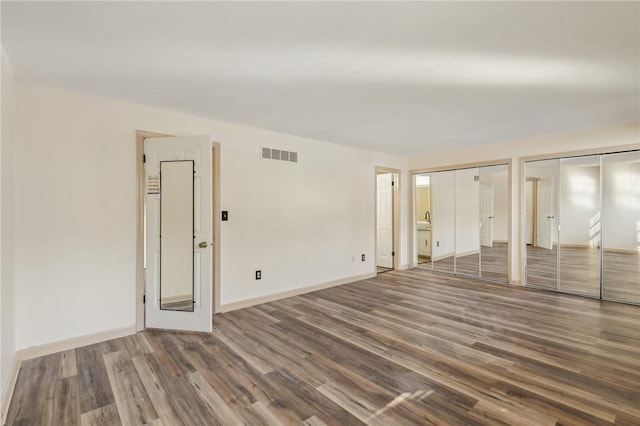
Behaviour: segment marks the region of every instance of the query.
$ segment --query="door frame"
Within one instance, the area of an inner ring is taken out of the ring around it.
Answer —
[[[144,216],[145,200],[144,147],[144,140],[148,138],[167,137],[175,136],[154,132],[136,130],[136,152],[135,156],[137,197],[136,210],[136,287],[135,292],[136,314],[136,332],[142,331],[145,327],[145,314],[144,297],[145,293],[144,270]],[[213,198],[212,215],[213,273],[212,309],[213,314],[220,313],[220,259],[221,255],[220,242],[220,143],[213,141],[212,146],[212,184]]]
[[[392,178],[392,230],[393,234],[392,239],[392,270],[400,270],[399,259],[401,255],[399,240],[400,235],[399,216],[399,198],[400,178],[401,170],[382,166],[375,166],[373,178],[374,186],[374,218],[373,222],[374,234],[374,248],[372,256],[373,260],[373,273],[377,274],[377,216],[378,212],[377,187],[377,175],[384,173],[392,173]]]

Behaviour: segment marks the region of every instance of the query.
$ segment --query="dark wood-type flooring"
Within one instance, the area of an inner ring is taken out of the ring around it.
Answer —
[[[378,277],[215,316],[213,334],[148,330],[142,333],[23,362],[8,418],[8,425],[52,425],[73,424],[96,425],[140,424],[169,425],[360,425],[446,424],[451,425],[504,424],[533,425],[640,424],[640,307],[487,283],[416,270],[387,272]]]

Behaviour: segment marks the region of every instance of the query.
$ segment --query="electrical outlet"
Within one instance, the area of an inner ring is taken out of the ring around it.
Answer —
[[[365,260],[365,254],[362,254],[361,257],[361,261],[364,262]]]
[[[257,280],[261,280],[261,270],[256,270],[255,275],[255,279]]]

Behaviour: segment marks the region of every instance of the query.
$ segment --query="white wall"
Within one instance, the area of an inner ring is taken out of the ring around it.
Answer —
[[[135,325],[135,268],[136,206],[135,129],[178,135],[210,134],[221,143],[221,208],[229,211],[229,221],[221,223],[221,304],[229,303],[374,272],[375,227],[375,165],[400,169],[401,266],[407,264],[407,208],[408,180],[406,158],[265,131],[28,83],[17,83],[16,212],[17,348],[22,348],[112,329]],[[259,159],[260,145],[299,152],[298,166]],[[262,269],[263,280],[255,281],[254,270]],[[367,262],[359,262],[361,252],[367,255]]]
[[[434,260],[453,255],[455,247],[455,176],[453,171],[446,171],[431,174],[431,197],[432,211],[431,215],[432,223],[431,231],[432,249],[432,257]]]
[[[16,321],[15,298],[14,263],[14,172],[13,162],[14,136],[14,83],[11,68],[3,50],[0,47],[1,61],[0,71],[1,83],[0,89],[1,95],[0,168],[0,251],[1,255],[0,270],[0,386],[3,399],[7,390],[9,372],[16,350],[16,340],[15,331]]]
[[[594,248],[598,246],[600,226],[600,172],[599,167],[584,167],[565,165],[561,163],[560,172],[560,208],[559,212],[560,218],[560,245],[568,245],[589,246],[592,241]]]
[[[640,122],[606,128],[518,141],[510,141],[497,143],[474,148],[415,156],[409,159],[409,170],[418,170],[435,167],[449,168],[454,165],[469,163],[507,159],[512,159],[512,225],[510,230],[512,262],[511,267],[511,280],[519,283],[520,279],[522,249],[521,245],[520,170],[519,157],[550,154],[631,144],[637,144],[640,148]]]

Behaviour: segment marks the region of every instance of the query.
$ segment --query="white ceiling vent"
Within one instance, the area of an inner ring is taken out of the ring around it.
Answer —
[[[296,163],[298,162],[298,153],[296,152],[277,149],[271,148],[261,147],[261,158],[267,160],[276,160],[281,162]]]

